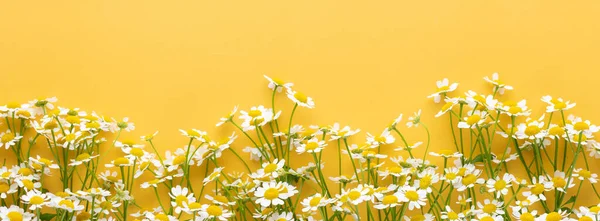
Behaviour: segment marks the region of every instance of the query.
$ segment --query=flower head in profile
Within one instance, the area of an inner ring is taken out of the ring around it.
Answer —
[[[408,118],[408,122],[406,124],[408,128],[414,127],[418,127],[418,126],[420,122],[421,114],[421,110],[419,109],[418,111],[414,113],[411,117]]]
[[[307,96],[304,94],[300,92],[292,90],[293,89],[289,88],[287,90],[287,94],[288,98],[292,100],[294,102],[299,106],[305,107],[311,109],[315,107],[315,104],[312,98]]]
[[[265,75],[264,76],[269,82],[268,87],[273,90],[277,90],[277,92],[281,92],[283,88],[289,89],[290,88],[293,86],[293,83],[286,83],[283,81],[277,78],[272,78]]]
[[[233,110],[226,116],[220,118],[220,121],[215,125],[218,127],[226,123],[227,122],[231,121],[237,112],[238,108],[238,106],[235,106]]]
[[[484,77],[484,80],[494,85],[494,90],[498,92],[500,95],[504,94],[505,90],[513,90],[513,87],[509,85],[504,84],[500,79],[498,73],[493,73],[492,76],[492,78],[487,77]]]
[[[428,96],[428,98],[434,98],[434,103],[439,103],[441,100],[442,96],[446,96],[446,94],[453,91],[457,89],[458,85],[458,83],[454,83],[450,84],[448,79],[444,78],[443,80],[439,81],[436,82],[437,90],[436,92]]]
[[[541,100],[549,105],[546,108],[546,112],[550,112],[549,113],[558,111],[562,111],[570,109],[576,106],[576,103],[572,103],[569,101],[565,101],[561,98],[552,98],[552,96],[546,95],[547,96],[543,96]]]

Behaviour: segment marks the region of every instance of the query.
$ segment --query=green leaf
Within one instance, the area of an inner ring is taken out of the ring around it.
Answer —
[[[43,221],[48,221],[52,219],[57,215],[55,214],[47,213],[43,213],[42,215],[41,213],[40,219]]]
[[[484,153],[480,154],[474,157],[472,161],[470,162],[473,163],[473,164],[476,163],[484,162],[485,158],[486,159],[492,160],[492,155],[488,154],[482,154]]]

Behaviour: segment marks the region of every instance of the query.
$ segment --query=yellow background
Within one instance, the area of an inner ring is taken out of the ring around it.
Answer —
[[[533,107],[542,107],[539,97],[549,94],[578,102],[575,113],[594,122],[600,122],[596,97],[599,77],[598,52],[600,48],[600,1],[428,1],[1,1],[0,6],[0,103],[23,102],[41,96],[58,96],[60,106],[79,107],[117,117],[129,116],[137,125],[136,132],[124,136],[131,139],[159,130],[160,134],[155,142],[164,150],[182,147],[187,140],[179,135],[178,129],[198,128],[220,136],[230,133],[231,127],[217,129],[213,125],[235,105],[243,109],[260,104],[268,105],[270,96],[263,73],[296,83],[298,89],[316,100],[316,110],[299,109],[297,116],[305,123],[326,125],[338,122],[378,134],[398,113],[408,114],[423,108],[424,120],[432,129],[434,148],[452,147],[446,119],[436,119],[432,117],[440,107],[425,97],[435,90],[435,81],[445,77],[460,82],[459,91],[464,92],[468,88],[488,93],[492,90],[481,78],[498,71],[506,83],[514,86],[517,90],[506,95],[515,99],[527,98]],[[424,139],[422,130],[411,130],[411,142]],[[290,111],[292,104],[281,96],[278,105]],[[356,139],[361,143],[364,133]],[[543,112],[538,108],[534,116]],[[326,159],[331,165],[337,161]]]

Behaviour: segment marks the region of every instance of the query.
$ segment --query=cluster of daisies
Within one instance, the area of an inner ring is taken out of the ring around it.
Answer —
[[[417,111],[402,124],[402,114],[394,119],[379,133],[367,133],[362,141],[356,142],[360,130],[336,123],[326,126],[294,124],[294,113],[303,108],[311,109],[315,107],[313,99],[295,90],[293,84],[265,76],[272,94],[271,105],[240,110],[236,107],[219,121],[216,126],[230,126],[235,130],[230,136],[216,139],[199,129],[179,130],[187,140],[186,145],[173,151],[159,152],[153,141],[158,133],[142,136],[139,141],[121,140],[121,133],[131,131],[136,127],[127,118],[115,119],[77,109],[55,107],[56,98],[37,99],[24,104],[13,103],[0,107],[1,130],[0,135],[0,150],[14,165],[0,167],[0,219],[10,221],[35,220],[136,220],[151,221],[194,220],[263,220],[280,221],[303,220],[403,220],[408,221],[451,220],[487,221],[512,220],[535,221],[600,220],[600,205],[585,205],[580,198],[582,187],[592,196],[600,197],[595,186],[599,179],[587,161],[600,158],[600,142],[594,141],[594,135],[600,128],[589,121],[564,113],[576,104],[546,95],[540,100],[548,105],[545,111],[534,118],[525,100],[513,102],[501,98],[505,91],[514,89],[495,75],[483,78],[493,86],[490,95],[469,91],[460,96],[451,96],[459,87],[445,79],[437,82],[437,91],[429,96],[436,103],[445,102],[435,117],[447,117],[453,142],[446,149],[430,148],[431,133],[421,118],[421,110]],[[284,92],[293,107],[287,119],[281,121],[282,111],[276,107],[275,97]],[[426,142],[412,140],[404,136],[404,130],[420,130],[427,134]],[[154,198],[155,204],[150,208],[144,207],[137,202]],[[243,140],[248,146],[233,145],[240,135]]]

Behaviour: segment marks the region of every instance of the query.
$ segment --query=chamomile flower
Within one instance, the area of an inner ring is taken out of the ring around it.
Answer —
[[[487,77],[484,77],[484,80],[494,85],[494,90],[498,92],[500,95],[504,94],[505,90],[513,90],[513,87],[509,85],[504,84],[499,78],[499,77],[498,73],[493,73],[492,76],[492,78]]]
[[[440,151],[436,152],[430,152],[429,154],[433,156],[436,156],[446,158],[458,158],[462,156],[463,155],[459,152],[456,152],[449,149],[441,149]]]
[[[303,212],[307,213],[308,212],[314,212],[318,210],[321,207],[327,206],[327,205],[332,203],[335,202],[335,199],[328,199],[322,196],[322,195],[318,193],[314,195],[309,197],[308,197],[303,200],[302,199],[301,205],[303,206],[302,211]]]
[[[505,114],[512,117],[521,116],[528,116],[531,114],[531,110],[526,106],[526,100],[522,100],[517,103],[509,102],[504,102],[503,106],[501,108]]]
[[[293,213],[289,212],[285,212],[279,213],[275,212],[277,213],[273,213],[268,219],[268,221],[292,221],[294,220]]]
[[[272,89],[273,90],[277,90],[277,92],[281,92],[283,88],[289,89],[290,88],[295,84],[291,83],[286,83],[283,81],[277,78],[272,78],[265,75],[263,76],[269,81],[268,88]]]
[[[413,114],[413,115],[408,118],[408,122],[406,124],[407,127],[410,128],[414,126],[414,127],[418,127],[419,123],[420,123],[421,115],[421,110],[419,109],[418,111]]]
[[[452,110],[452,108],[458,104],[459,104],[460,100],[460,98],[446,98],[445,101],[446,103],[442,107],[439,112],[435,115],[436,118],[439,117]]]
[[[598,175],[582,168],[578,168],[573,171],[574,172],[571,176],[576,177],[580,180],[587,180],[591,183],[593,184],[598,182]]]
[[[7,131],[0,133],[0,148],[3,147],[6,149],[8,149],[16,144],[19,140],[23,138],[24,137],[18,134],[11,132],[11,130],[7,130]]]
[[[311,109],[315,107],[315,105],[313,99],[310,97],[308,97],[302,93],[297,91],[294,91],[290,88],[287,89],[287,94],[288,98],[294,102],[299,106],[305,107]]]
[[[205,185],[215,180],[221,176],[221,173],[223,169],[223,167],[217,167],[219,168],[215,168],[212,173],[209,174],[204,178],[203,183]]]
[[[6,221],[30,221],[37,220],[34,214],[27,212],[26,212],[21,208],[20,207],[15,205],[11,205],[10,207],[0,207],[0,216],[1,220]]]
[[[478,212],[483,213],[490,215],[504,214],[503,206],[503,202],[496,200],[484,199],[483,203],[479,202],[477,202]]]
[[[347,190],[342,189],[342,191],[341,195],[336,195],[336,198],[340,199],[340,201],[344,202],[348,202],[354,205],[358,205],[363,202],[367,200],[370,200],[371,197],[368,195],[370,191],[371,190],[362,184],[359,184],[358,186],[354,188],[347,191]]]
[[[552,98],[551,96],[547,95],[541,98],[542,101],[548,104],[546,108],[546,112],[551,113],[551,112],[562,111],[570,109],[576,106],[576,103],[572,103],[569,101],[565,101],[561,98]]]
[[[99,156],[100,155],[91,155],[88,153],[82,153],[78,155],[77,155],[75,159],[70,159],[71,163],[68,165],[73,166],[81,165],[81,164],[90,162],[93,159]]]
[[[377,209],[382,209],[393,208],[401,204],[400,197],[401,199],[400,193],[398,192],[394,192],[396,193],[384,195],[382,193],[378,198],[379,203],[375,204],[373,207]]]
[[[198,130],[196,129],[191,129],[186,131],[186,130],[181,129],[178,131],[180,131],[182,135],[187,137],[190,138],[199,140],[202,142],[206,142],[205,137],[207,134],[207,132]]]
[[[256,126],[263,126],[270,122],[279,118],[281,110],[274,114],[272,109],[263,107],[265,106],[260,105],[260,106],[253,107],[248,111],[241,110],[239,118],[243,120],[241,126],[244,131],[254,130]]]
[[[26,204],[30,205],[29,210],[33,210],[40,209],[46,205],[49,201],[50,197],[43,193],[39,191],[35,190],[30,190],[25,194],[21,196],[21,200]]]
[[[558,221],[568,221],[568,212],[565,210],[559,209],[559,211],[555,212],[545,213],[540,215],[536,220],[537,221],[537,220]]]
[[[408,186],[404,186],[399,189],[398,194],[399,192],[398,197],[401,202],[405,202],[408,203],[408,208],[409,210],[418,209],[426,205],[427,196],[427,192],[426,190],[418,189],[415,187]]]
[[[232,120],[235,115],[236,114],[238,110],[238,106],[235,106],[233,110],[226,116],[219,119],[220,121],[215,125],[218,127]]]
[[[529,190],[522,193],[524,197],[534,196],[538,198],[543,201],[547,201],[544,193],[551,190],[553,186],[553,182],[548,181],[545,176],[539,176],[538,178],[534,177],[532,179],[532,183],[526,187],[530,188],[529,189]]]
[[[485,121],[487,117],[487,113],[485,111],[473,110],[475,111],[470,111],[468,112],[468,116],[464,118],[464,120],[459,122],[458,124],[458,128],[468,129],[471,128],[471,129],[476,128],[482,125]]]
[[[158,179],[159,178],[148,181],[145,182],[140,185],[141,187],[141,188],[145,189],[151,187],[157,188],[159,184],[165,181],[165,179],[164,178]]]
[[[234,215],[230,211],[218,205],[208,205],[206,204],[201,206],[199,214],[201,218],[202,217],[204,218],[200,220],[218,220],[225,221]]]
[[[368,143],[375,147],[382,145],[391,144],[395,142],[395,138],[392,135],[389,130],[385,129],[379,136],[375,136],[370,134],[371,133],[367,133],[367,143]]]
[[[558,171],[555,171],[554,175],[551,180],[552,183],[554,188],[559,191],[564,192],[566,193],[566,189],[568,189],[574,187],[575,185],[573,181],[573,179],[567,179],[565,176],[565,172],[560,171],[556,170]]]
[[[142,136],[139,138],[143,141],[149,141],[149,142],[151,141],[158,135],[159,131],[156,131],[152,134],[150,134]]]
[[[68,211],[68,212],[79,211],[84,210],[85,206],[80,204],[80,200],[78,199],[72,199],[59,197],[56,197],[52,198],[49,204],[49,206],[54,208],[61,209]]]
[[[312,138],[306,141],[300,143],[295,151],[299,154],[306,152],[309,153],[318,153],[327,145],[324,140],[319,141],[319,139],[315,137]]]
[[[452,210],[450,206],[446,206],[445,209],[446,210],[442,212],[440,218],[450,221],[459,221],[464,219],[465,217],[466,216],[462,213],[458,213]]]
[[[171,200],[171,205],[176,208],[175,210],[178,214],[184,209],[184,205],[195,201],[194,194],[190,192],[188,192],[188,188],[178,185],[176,186],[171,188],[171,192],[170,190],[169,195],[171,197],[172,201]]]
[[[450,84],[448,79],[446,78],[442,79],[444,80],[438,81],[436,82],[437,90],[436,92],[428,96],[428,98],[434,98],[434,102],[437,103],[439,103],[441,99],[442,96],[446,96],[446,94],[453,91],[457,89],[458,85],[458,83],[454,83]]]
[[[18,184],[16,182],[10,183],[7,182],[9,181],[4,181],[0,180],[0,198],[5,199],[11,194],[17,192],[18,188]]]
[[[286,183],[280,182],[270,181],[272,182],[265,182],[260,186],[259,186],[254,193],[257,198],[255,202],[263,207],[267,207],[271,205],[277,206],[278,205],[283,205],[285,200],[295,194],[290,194],[289,190],[291,189],[295,190],[295,188]]]
[[[334,140],[343,139],[356,134],[361,131],[359,129],[352,130],[349,126],[346,126],[342,128],[339,123],[334,123],[333,126],[330,127],[330,131],[331,135],[330,140]]]
[[[503,178],[497,177],[494,179],[489,179],[486,184],[487,188],[488,188],[488,192],[492,193],[496,193],[495,194],[498,199],[502,194],[502,196],[508,194],[508,190],[511,186],[514,181],[514,177],[510,174],[506,173],[501,177]]]

